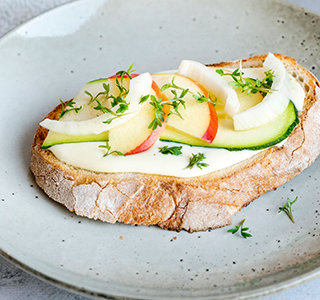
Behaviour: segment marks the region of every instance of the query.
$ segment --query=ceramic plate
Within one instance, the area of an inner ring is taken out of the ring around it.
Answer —
[[[142,0],[84,0],[67,4],[38,17],[3,37],[0,43],[1,143],[0,249],[3,255],[34,274],[59,285],[88,295],[148,299],[180,298],[215,299],[254,297],[287,288],[319,275],[320,259],[319,159],[301,174],[274,192],[269,192],[234,216],[233,225],[238,224],[244,217],[253,237],[245,239],[227,232],[230,226],[216,230],[190,234],[186,232],[179,233],[162,230],[156,227],[138,227],[120,224],[113,225],[78,217],[50,199],[38,188],[29,169],[29,154],[33,137],[39,122],[58,102],[58,97],[65,100],[72,98],[87,81],[110,75],[121,69],[125,69],[133,63],[139,72],[176,69],[182,59],[191,59],[206,63],[241,58],[270,51],[281,53],[294,57],[308,69],[319,75],[320,17],[280,1],[232,0],[164,0],[160,1]],[[299,197],[294,206],[295,225],[283,213],[278,214],[278,208],[288,197],[292,200]]]

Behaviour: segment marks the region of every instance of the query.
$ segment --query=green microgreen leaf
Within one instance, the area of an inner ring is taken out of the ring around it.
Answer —
[[[135,64],[131,64],[127,71],[119,71],[115,74],[118,75],[122,78],[126,75],[131,79],[132,79],[132,78],[131,74],[137,70],[133,69],[134,65]]]
[[[222,76],[223,74],[224,76],[224,71],[221,69],[217,69],[216,71],[218,74]]]
[[[154,95],[147,94],[149,95],[141,96],[139,103],[139,104],[143,104],[145,102],[149,99],[150,99],[149,105],[153,106],[154,114],[154,118],[150,124],[149,123],[148,129],[152,129],[153,131],[158,127],[162,127],[162,123],[164,120],[165,113],[163,109],[163,105],[161,103],[162,99],[161,98],[157,99]]]
[[[217,101],[217,97],[216,96],[215,100],[211,100],[211,99],[203,95],[198,92],[197,94],[193,94],[193,96],[197,101],[199,103],[210,103],[214,105],[216,105]]]
[[[94,96],[88,91],[84,91],[90,98],[88,105],[96,101],[97,105],[94,109],[105,113],[113,115],[114,117],[102,122],[106,124],[109,124],[116,118],[123,116],[125,112],[129,109],[129,104],[125,99],[128,94],[129,90],[124,87],[123,82],[123,78],[126,76],[132,79],[131,73],[135,71],[132,64],[127,71],[118,71],[116,74],[116,79],[115,77],[116,85],[120,93],[116,96],[110,94],[110,84],[104,83],[102,85],[103,90]],[[104,96],[100,100],[101,96]],[[106,107],[109,106],[111,106],[111,108]],[[113,110],[111,109],[116,108]]]
[[[265,77],[264,77],[261,82],[258,78],[243,78],[244,73],[242,72],[241,67],[241,60],[240,62],[240,68],[235,70],[232,72],[225,72],[225,71],[221,69],[217,69],[216,71],[219,75],[224,76],[230,76],[234,80],[229,82],[229,85],[233,87],[234,89],[241,88],[242,92],[246,92],[248,94],[252,93],[253,94],[260,92],[264,97],[269,93],[271,93],[277,90],[271,89],[273,83],[274,71],[270,70],[265,72]]]
[[[185,89],[174,83],[175,77],[174,75],[170,83],[164,84],[159,90],[164,91],[170,88],[173,98],[169,100],[163,101],[160,99],[154,100],[154,99],[149,102],[153,107],[155,111],[155,115],[154,120],[150,123],[149,128],[152,128],[154,131],[158,126],[162,126],[162,123],[164,119],[165,115],[163,108],[166,105],[170,107],[168,114],[168,120],[171,115],[176,115],[180,118],[183,119],[183,118],[180,112],[180,108],[186,109],[186,103],[183,98],[189,93],[191,93],[198,103],[208,102],[215,105],[216,101],[217,100],[213,101],[209,98],[199,93],[197,94],[192,93],[188,88]],[[146,95],[141,98],[139,103],[143,103],[149,99],[151,95]]]
[[[153,121],[149,124],[148,128],[153,130],[153,131],[158,127],[162,127],[162,123],[164,120],[165,113],[163,109],[163,104],[161,103],[162,99],[161,98],[157,99],[154,95],[149,95],[150,100],[149,104],[154,107],[154,117]]]
[[[126,111],[128,110],[128,106],[130,106],[126,103],[120,103],[118,109],[117,108],[116,113],[121,114],[122,114]]]
[[[297,197],[291,202],[289,198],[287,198],[287,203],[283,203],[283,206],[281,207],[279,207],[279,209],[278,213],[281,213],[279,212],[284,211],[293,223],[295,223],[295,221],[293,217],[292,210],[292,206],[298,199],[298,197]]]
[[[110,109],[105,106],[97,99],[94,100],[96,101],[98,105],[93,109],[98,110],[104,113],[108,113],[113,115],[116,116],[117,116],[117,113],[114,112]]]
[[[203,168],[201,167],[207,167],[210,165],[206,163],[201,162],[205,159],[206,159],[205,155],[203,153],[193,154],[192,152],[192,157],[189,158],[189,164],[184,168],[187,169],[187,168],[191,169],[195,166],[196,166],[201,169]]]
[[[115,118],[116,120],[116,117],[112,118],[110,118],[102,122],[102,123],[106,124],[110,124]]]
[[[150,95],[148,94],[149,95],[141,96],[139,103],[140,104],[144,103],[145,102],[149,99]]]
[[[121,156],[123,156],[125,155],[121,152],[116,150],[112,151],[109,150],[111,150],[111,146],[109,144],[107,140],[106,145],[99,145],[99,148],[104,148],[106,149],[106,153],[102,156],[105,157],[109,155],[113,154]]]
[[[71,111],[75,111],[77,114],[82,108],[82,106],[78,107],[74,107],[74,106],[76,103],[72,101],[70,102],[64,102],[59,98],[58,98],[61,104],[62,108],[62,110],[60,114],[59,119],[60,119],[67,113]],[[66,109],[67,107],[71,107],[70,109]]]
[[[228,232],[231,232],[233,234],[237,233],[239,231],[241,236],[244,238],[252,237],[253,236],[245,231],[247,231],[250,229],[247,227],[244,228],[243,225],[245,221],[245,219],[244,219],[238,224],[240,225],[236,225],[235,228],[229,229]]]
[[[159,152],[165,155],[169,154],[177,156],[182,154],[181,150],[182,148],[182,146],[175,146],[171,147],[165,146],[161,148],[159,148]]]

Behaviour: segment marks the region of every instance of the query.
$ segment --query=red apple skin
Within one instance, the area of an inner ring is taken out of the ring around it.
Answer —
[[[110,79],[117,78],[121,78],[121,75],[115,75],[117,74],[113,75],[107,78]],[[140,75],[141,74],[139,74],[134,73],[129,75],[133,78],[134,78]],[[128,75],[126,74],[124,74],[123,78],[128,78]]]
[[[157,127],[157,129],[153,131],[152,132],[148,138],[142,144],[138,146],[134,149],[124,154],[125,156],[135,154],[146,151],[147,150],[157,141],[164,130],[166,126],[166,122],[162,123],[162,127]]]
[[[216,111],[213,104],[209,103],[208,104],[210,112],[210,122],[208,127],[206,131],[202,137],[202,139],[210,143],[212,143],[217,133],[218,129],[218,119]]]
[[[167,123],[166,122],[170,107],[168,105],[164,105],[163,109],[166,114],[164,117],[164,120],[161,127],[159,126],[153,131],[151,133],[147,139],[141,144],[134,149],[124,154],[125,155],[130,155],[135,154],[146,151],[147,150],[157,141],[162,133],[165,129]],[[152,83],[152,88],[155,92],[158,99],[161,97],[162,101],[167,101],[167,99],[163,92],[160,89],[154,80]]]
[[[210,143],[212,143],[217,133],[218,127],[218,118],[213,104],[209,103],[208,102],[208,106],[210,111],[210,121],[207,129],[203,136],[201,138],[206,141]],[[207,91],[198,83],[196,81],[196,84],[202,89],[204,97],[208,97]]]

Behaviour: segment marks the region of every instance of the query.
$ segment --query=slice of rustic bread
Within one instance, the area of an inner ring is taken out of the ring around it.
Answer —
[[[231,223],[233,214],[267,191],[274,190],[297,175],[311,164],[320,153],[320,96],[319,82],[313,75],[291,58],[281,55],[276,55],[284,64],[287,71],[300,82],[306,93],[303,110],[300,114],[300,123],[288,138],[284,144],[267,149],[246,160],[225,169],[202,176],[191,178],[184,178],[134,173],[97,173],[73,167],[60,161],[48,150],[42,150],[41,146],[47,134],[47,130],[39,126],[35,135],[31,151],[31,162],[30,166],[37,183],[49,197],[65,206],[78,215],[113,223],[117,221],[126,223],[144,225],[157,225],[165,229],[179,231],[183,229],[191,232],[221,227]],[[267,55],[261,55],[242,60],[242,68],[261,67]],[[210,66],[235,68],[239,66],[239,61],[215,64]],[[46,116],[46,118],[57,119],[61,111],[61,104]]]

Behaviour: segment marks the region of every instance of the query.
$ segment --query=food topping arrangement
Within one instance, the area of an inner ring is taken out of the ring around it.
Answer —
[[[184,230],[191,232],[217,228],[231,224],[233,215],[266,192],[276,189],[306,169],[320,155],[320,119],[319,81],[307,70],[290,57],[279,54],[268,53],[236,61],[229,61],[211,65],[205,65],[195,61],[183,60],[176,71],[138,74],[131,65],[127,71],[120,71],[111,77],[88,82],[72,100],[62,102],[45,117],[38,127],[31,150],[31,168],[37,183],[49,197],[62,204],[78,215],[111,223],[120,222],[138,225],[157,225],[164,229],[179,231]],[[228,231],[246,238],[252,236],[244,220]],[[295,223],[291,207],[298,199],[289,199],[279,209],[279,213],[285,214]]]
[[[61,101],[62,110],[58,120],[45,119],[39,124],[50,131],[42,145],[42,149],[50,149],[61,161],[81,168],[99,172],[137,172],[186,177],[198,176],[222,169],[249,158],[265,148],[277,145],[287,138],[299,122],[298,111],[302,109],[304,98],[304,90],[294,77],[288,74],[282,62],[270,53],[265,60],[262,67],[254,68],[238,68],[234,69],[210,67],[194,61],[183,60],[176,72],[151,74],[145,73],[138,75],[131,65],[127,71],[121,71],[108,78],[91,81],[84,86],[73,100],[65,102]]]

